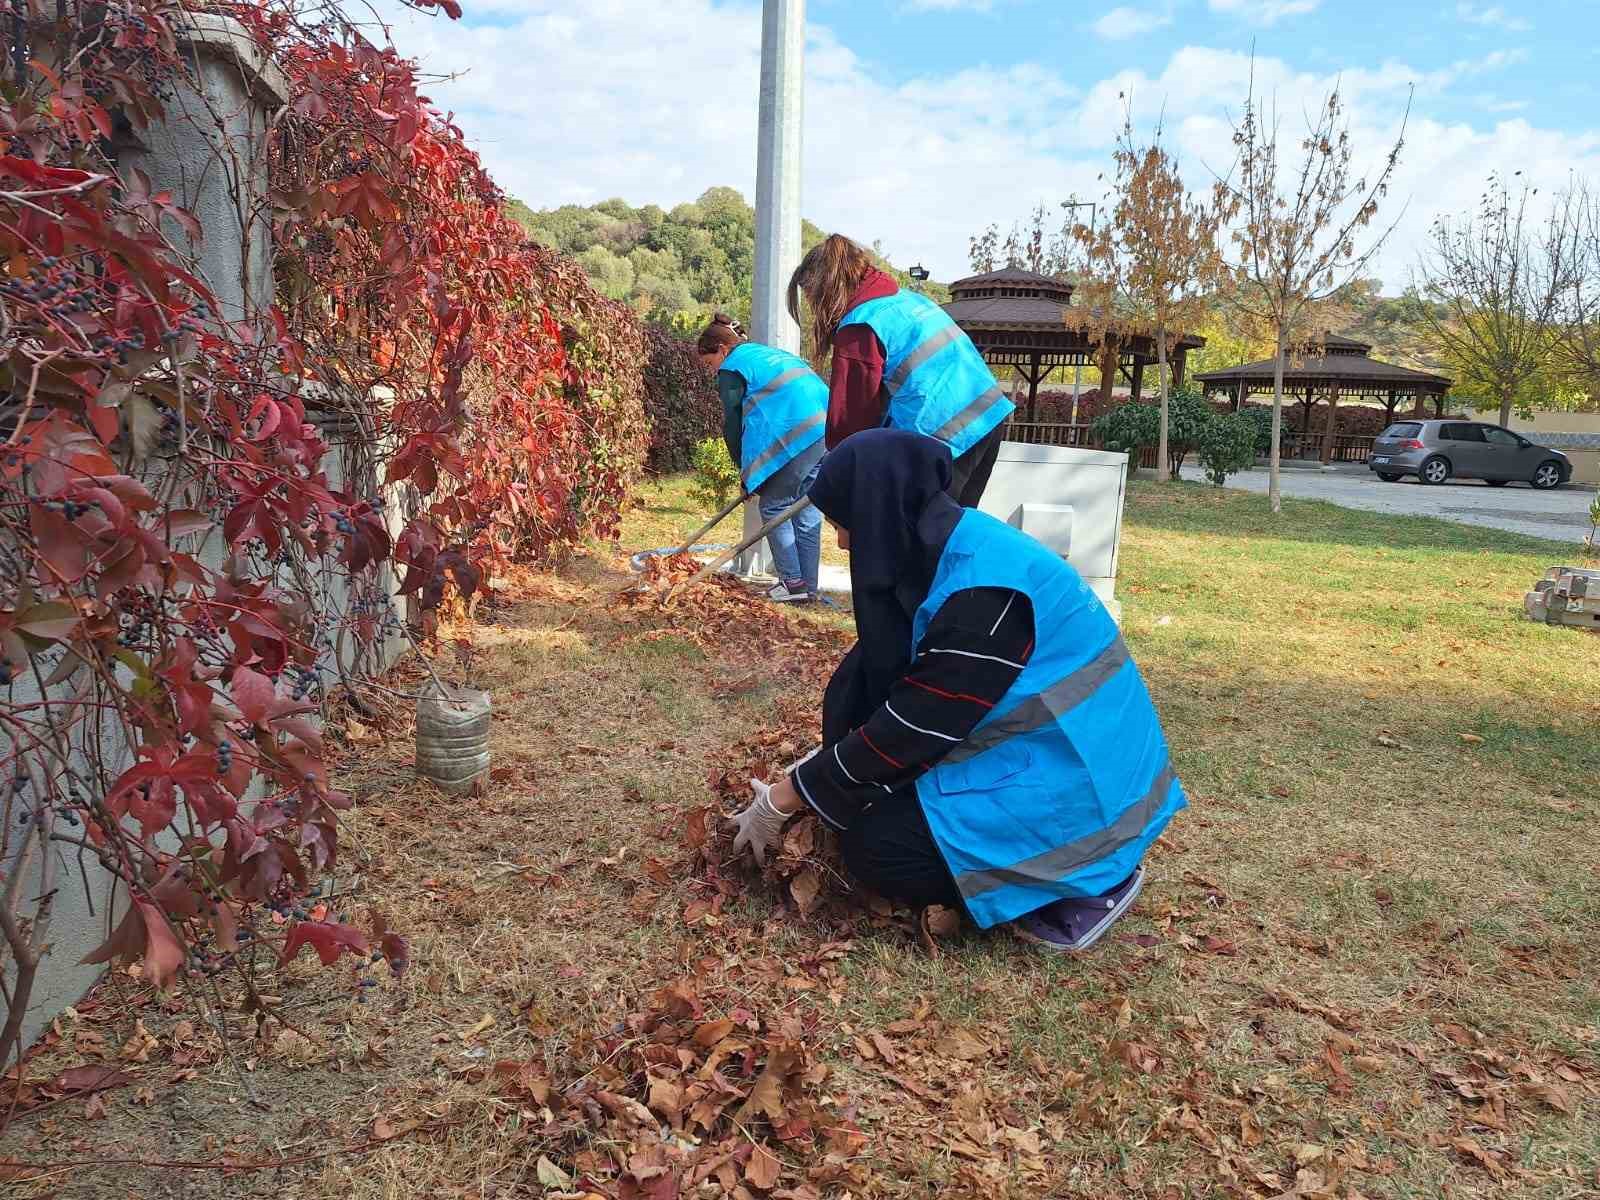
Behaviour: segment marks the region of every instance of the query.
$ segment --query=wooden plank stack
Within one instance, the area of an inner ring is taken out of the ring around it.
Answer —
[[[1525,597],[1525,610],[1530,619],[1550,624],[1566,625],[1600,631],[1600,570],[1566,566],[1551,567]]]

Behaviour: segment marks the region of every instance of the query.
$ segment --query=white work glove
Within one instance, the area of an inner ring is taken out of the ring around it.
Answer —
[[[759,866],[764,866],[768,848],[777,841],[790,815],[779,811],[770,801],[770,785],[755,779],[752,783],[755,798],[751,804],[731,820],[737,832],[732,845],[736,854],[748,847]]]

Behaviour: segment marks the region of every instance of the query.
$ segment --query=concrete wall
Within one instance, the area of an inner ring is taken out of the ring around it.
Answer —
[[[204,240],[192,247],[202,277],[216,294],[223,319],[240,320],[261,314],[273,300],[270,227],[260,209],[267,183],[264,135],[271,109],[287,100],[287,83],[236,23],[222,16],[179,14],[195,73],[195,86],[178,84],[165,123],[117,146],[120,166],[143,170],[155,189],[167,189],[202,222]],[[58,889],[50,932],[51,950],[40,966],[23,1029],[24,1041],[32,1041],[61,1009],[77,1001],[97,980],[103,968],[82,966],[79,961],[104,939],[121,910],[115,882],[92,858],[56,851]],[[323,426],[331,448],[325,467],[332,487],[366,494],[372,484],[362,482],[368,447],[355,429],[347,426]],[[316,583],[330,611],[347,611],[351,597],[351,580],[329,564],[316,571]],[[119,732],[110,722],[100,733],[100,757],[112,777],[125,769],[133,756]],[[202,545],[187,548],[209,567],[219,567],[227,552],[215,530]],[[23,706],[38,700],[41,692],[24,681],[0,692],[0,701]],[[375,651],[378,661],[361,664],[366,669],[388,665],[403,647],[403,639],[391,633]],[[19,851],[18,826],[10,826],[0,879],[11,878]],[[395,497],[385,497],[391,533],[397,533],[404,521]],[[378,591],[392,598],[396,581],[387,565],[376,574]],[[358,651],[349,638],[337,649],[340,660],[350,668]],[[87,758],[76,754],[73,771],[89,776]],[[0,758],[10,753],[9,739],[0,733]],[[324,671],[324,685],[337,681],[338,671]],[[159,478],[164,467],[157,461],[146,474]],[[181,230],[171,229],[175,244],[185,244]],[[31,884],[39,867],[35,859],[26,877]],[[13,971],[8,960],[3,967],[8,983]],[[21,795],[25,803],[35,795],[32,787]]]
[[[1534,413],[1530,420],[1513,415],[1510,427],[1526,436],[1538,440],[1534,434],[1551,432],[1600,434],[1600,413],[1570,413],[1541,411]]]

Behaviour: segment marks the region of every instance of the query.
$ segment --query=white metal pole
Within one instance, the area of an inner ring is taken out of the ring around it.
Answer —
[[[755,208],[756,230],[751,335],[754,340],[794,352],[801,350],[800,330],[785,310],[786,282],[799,263],[801,244],[801,173],[803,102],[804,0],[764,0],[758,124],[758,154]],[[771,569],[770,555],[764,542],[742,555],[735,569],[746,575]],[[755,500],[745,507],[744,528],[748,537],[763,524]]]

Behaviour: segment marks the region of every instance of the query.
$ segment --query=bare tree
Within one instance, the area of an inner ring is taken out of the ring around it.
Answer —
[[[1557,345],[1556,320],[1564,297],[1571,297],[1574,283],[1570,206],[1558,203],[1541,230],[1529,221],[1528,206],[1536,191],[1525,183],[1515,197],[1499,175],[1490,176],[1475,216],[1441,217],[1433,225],[1430,244],[1424,251],[1418,267],[1419,285],[1425,296],[1441,307],[1425,309],[1428,331],[1459,380],[1482,389],[1498,403],[1500,425],[1508,425],[1519,393],[1537,374],[1548,368]]]
[[[1309,340],[1306,327],[1317,306],[1364,272],[1394,227],[1393,223],[1359,247],[1358,240],[1373,222],[1400,160],[1410,101],[1395,140],[1372,176],[1356,176],[1347,117],[1337,83],[1308,122],[1297,163],[1279,160],[1280,129],[1275,107],[1256,98],[1253,71],[1244,109],[1232,132],[1237,159],[1228,177],[1216,183],[1216,205],[1232,227],[1229,258],[1233,286],[1224,292],[1244,315],[1274,333],[1275,349],[1269,496],[1274,513],[1281,509],[1280,460],[1284,364],[1293,348]]]
[[[1073,309],[1104,337],[1115,328],[1148,330],[1157,344],[1160,407],[1157,479],[1164,483],[1170,478],[1168,353],[1182,336],[1206,317],[1210,296],[1222,278],[1222,261],[1216,244],[1221,214],[1215,204],[1192,200],[1185,190],[1176,160],[1162,143],[1162,128],[1158,123],[1148,144],[1136,144],[1131,118],[1127,115],[1114,152],[1115,172],[1108,218],[1095,231],[1080,225],[1073,230],[1085,253],[1086,282],[1081,286],[1088,305]]]
[[[1558,373],[1591,399],[1600,396],[1600,198],[1583,181],[1577,181],[1558,202],[1558,224],[1554,227],[1562,232],[1568,261],[1567,286],[1560,290],[1555,318],[1554,365]],[[1552,242],[1546,237],[1546,260],[1548,264]],[[1557,241],[1553,246],[1559,253],[1564,242]]]

